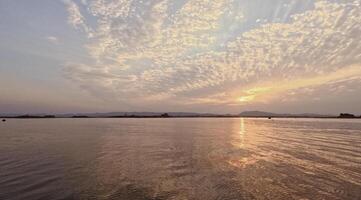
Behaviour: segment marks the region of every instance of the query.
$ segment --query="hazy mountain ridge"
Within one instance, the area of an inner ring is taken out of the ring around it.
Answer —
[[[239,116],[244,117],[338,117],[335,115],[318,114],[310,113],[292,114],[288,113],[275,113],[259,111],[244,111],[239,114]]]

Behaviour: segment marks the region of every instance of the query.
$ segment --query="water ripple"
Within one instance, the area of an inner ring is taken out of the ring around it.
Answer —
[[[257,119],[57,119],[55,120],[15,120],[0,129],[0,200],[73,199],[149,199],[153,200],[178,199],[304,199],[361,199],[361,123],[357,121],[296,119],[267,120]]]

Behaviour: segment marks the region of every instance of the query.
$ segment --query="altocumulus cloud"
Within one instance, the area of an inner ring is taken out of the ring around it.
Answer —
[[[175,105],[186,104],[204,104],[236,106],[246,104],[248,100],[254,102],[263,102],[279,98],[302,91],[308,87],[310,92],[331,85],[343,84],[351,81],[356,84],[361,82],[361,15],[360,1],[346,0],[331,1],[326,0],[304,1],[311,5],[305,11],[290,13],[295,8],[290,8],[282,14],[276,12],[291,6],[290,1],[280,1],[279,5],[272,7],[274,15],[284,16],[289,15],[289,20],[277,20],[273,18],[262,20],[256,18],[251,29],[244,29],[245,25],[250,23],[247,8],[239,0],[190,0],[186,1],[168,0],[155,0],[151,1],[137,0],[92,0],[77,2],[70,0],[64,0],[69,15],[68,20],[69,24],[88,37],[88,42],[85,47],[93,59],[93,64],[77,63],[69,63],[64,67],[67,77],[95,95],[107,98],[112,97],[115,101],[132,100],[134,105],[154,102],[162,100]],[[89,23],[86,15],[96,18],[96,23]]]

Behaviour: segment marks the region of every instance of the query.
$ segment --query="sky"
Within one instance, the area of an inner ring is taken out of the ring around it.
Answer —
[[[345,112],[361,114],[361,0],[51,0],[0,0],[0,113],[52,113],[125,111],[237,113],[248,110],[258,110],[283,113],[311,113],[334,114]]]

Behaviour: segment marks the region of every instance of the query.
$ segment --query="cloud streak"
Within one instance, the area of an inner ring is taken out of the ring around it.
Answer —
[[[59,44],[59,39],[57,37],[53,36],[49,36],[45,38],[45,39],[54,44]]]

